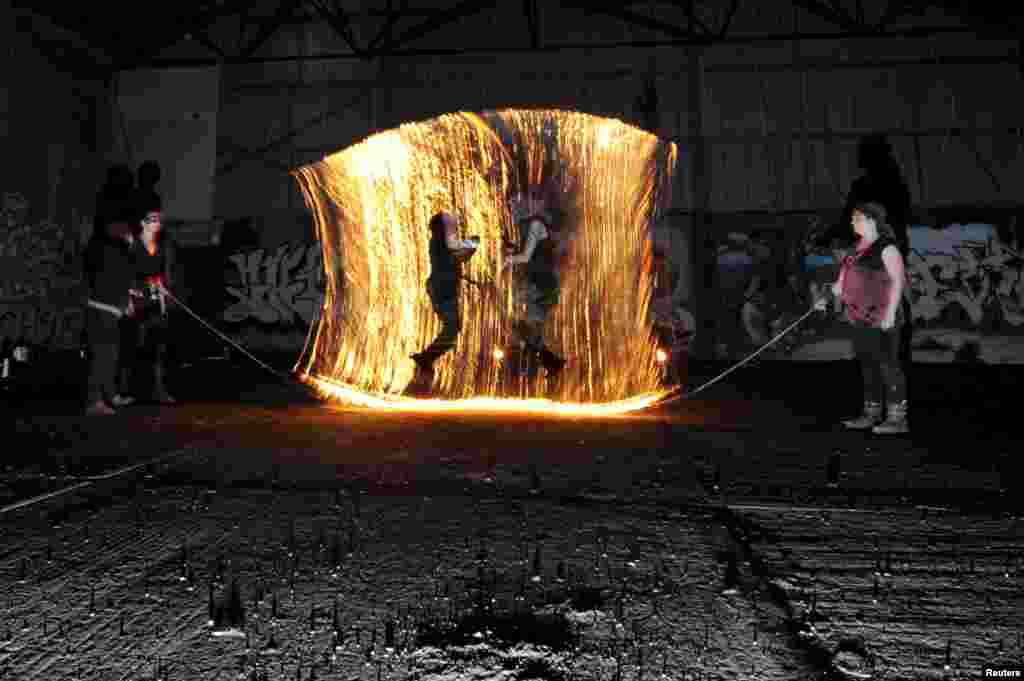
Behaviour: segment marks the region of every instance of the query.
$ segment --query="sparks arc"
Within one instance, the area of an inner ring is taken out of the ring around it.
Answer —
[[[675,145],[620,121],[564,110],[504,110],[481,113],[459,112],[385,131],[293,172],[314,219],[324,263],[324,302],[294,370],[327,398],[370,407],[425,411],[482,410],[609,414],[644,408],[665,395],[648,310],[653,290],[651,224],[666,205],[677,153]],[[570,360],[557,386],[524,379],[510,398],[500,350],[509,344],[514,311],[508,270],[501,271],[501,245],[512,226],[506,199],[511,192],[545,187],[566,246],[561,268],[561,294],[544,330],[548,344]],[[460,296],[464,324],[456,348],[437,365],[436,400],[410,400],[399,395],[415,371],[409,355],[423,347],[439,329],[423,285],[430,271],[427,223],[440,210],[458,211],[466,218],[466,233],[481,237],[481,248],[466,266]]]

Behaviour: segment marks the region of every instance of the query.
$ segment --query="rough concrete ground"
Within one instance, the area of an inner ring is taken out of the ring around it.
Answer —
[[[694,400],[640,415],[602,420],[415,416],[326,407],[243,367],[220,363],[179,374],[181,407],[138,406],[102,423],[78,418],[69,404],[36,402],[20,409],[4,455],[0,505],[86,482],[78,491],[5,512],[0,530],[0,679],[245,678],[621,679],[980,678],[982,666],[1022,664],[1021,541],[1015,462],[1019,440],[994,418],[966,421],[963,408],[920,401],[913,437],[886,440],[836,431],[830,424],[849,406],[765,390],[773,381],[748,376]],[[174,456],[111,479],[89,478],[163,454]]]

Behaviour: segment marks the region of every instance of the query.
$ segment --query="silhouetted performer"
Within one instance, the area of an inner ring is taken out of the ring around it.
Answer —
[[[137,186],[138,200],[144,205],[160,205],[162,201],[161,197],[156,188],[162,177],[161,167],[155,160],[149,160],[141,163],[137,171]]]
[[[93,224],[93,237],[104,234],[108,225],[118,220],[131,222],[131,214],[135,191],[135,177],[130,167],[123,164],[117,164],[108,168],[105,182],[97,194],[95,214]]]
[[[517,194],[510,199],[509,206],[522,249],[507,248],[503,267],[524,266],[513,276],[513,294],[518,318],[512,331],[516,341],[523,345],[527,354],[536,356],[549,375],[555,375],[561,371],[567,361],[551,351],[545,344],[543,334],[544,326],[551,310],[558,302],[560,297],[559,256],[557,243],[551,231],[551,221],[540,194],[530,193],[525,195]]]
[[[404,394],[412,396],[423,396],[429,394],[434,379],[434,363],[442,356],[454,348],[461,329],[461,313],[459,305],[459,280],[461,276],[462,263],[470,258],[479,244],[479,240],[458,238],[458,230],[464,224],[459,216],[446,212],[438,212],[429,222],[430,235],[429,249],[431,273],[426,283],[428,293],[434,312],[441,319],[442,327],[435,339],[423,350],[411,356],[417,367],[416,374]]]
[[[842,260],[838,279],[832,286],[832,293],[841,301],[845,320],[850,325],[856,358],[860,362],[863,381],[863,412],[861,416],[843,421],[845,428],[861,430],[871,429],[877,434],[896,434],[908,432],[908,404],[905,374],[899,354],[899,330],[907,309],[902,303],[907,285],[905,262],[896,243],[894,232],[887,223],[885,210],[879,203],[867,202],[854,206],[852,224],[858,239],[854,251]],[[818,309],[825,309],[828,300],[822,297],[816,305]],[[883,422],[883,401],[886,407],[886,417]]]
[[[117,412],[109,405],[117,397],[116,380],[120,341],[118,321],[133,312],[131,292],[134,276],[134,264],[131,253],[133,239],[135,210],[131,171],[125,165],[110,169],[106,184],[98,195],[94,233],[84,255],[84,270],[88,291],[86,315],[86,331],[91,354],[88,383],[87,415],[111,415]]]

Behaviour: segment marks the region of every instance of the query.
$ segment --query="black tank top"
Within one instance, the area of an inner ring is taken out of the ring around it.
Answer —
[[[557,257],[554,241],[551,237],[551,228],[545,219],[538,215],[533,215],[519,221],[520,242],[525,245],[528,241],[531,223],[535,220],[543,224],[548,233],[548,237],[539,241],[531,258],[527,265],[527,276],[530,282],[542,289],[558,288],[557,273]]]
[[[448,299],[458,297],[458,280],[461,274],[461,266],[448,246],[442,233],[432,235],[429,245],[429,252],[431,264],[431,273],[428,281],[438,299]]]

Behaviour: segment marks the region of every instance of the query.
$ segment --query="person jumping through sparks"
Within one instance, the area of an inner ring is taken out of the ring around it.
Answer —
[[[442,327],[435,339],[423,351],[410,355],[417,367],[416,373],[404,393],[409,396],[427,396],[430,392],[434,377],[434,364],[436,360],[454,348],[461,329],[461,313],[459,305],[459,282],[462,264],[474,254],[479,245],[479,238],[473,237],[465,240],[459,239],[459,229],[465,225],[460,216],[447,212],[439,212],[432,217],[428,225],[431,233],[429,248],[431,273],[425,284],[434,312],[441,319]]]
[[[909,432],[907,420],[908,407],[905,375],[900,356],[900,329],[909,307],[905,296],[906,286],[905,264],[892,229],[887,223],[885,210],[878,202],[859,203],[853,210],[852,223],[858,238],[854,253],[843,258],[838,279],[831,287],[832,294],[843,304],[846,320],[852,327],[854,351],[862,369],[864,397],[862,416],[842,421],[845,428],[871,430],[877,434],[900,434]],[[822,298],[815,307],[824,311],[828,299]],[[883,397],[887,405],[887,418],[883,421]]]
[[[549,311],[558,303],[560,290],[557,244],[551,232],[551,221],[543,201],[537,193],[513,195],[509,200],[509,207],[522,249],[518,254],[513,246],[506,245],[503,268],[519,265],[527,266],[513,280],[513,297],[518,318],[514,327],[514,341],[524,347],[526,354],[536,355],[549,376],[557,376],[567,361],[556,355],[544,345],[543,330]]]

